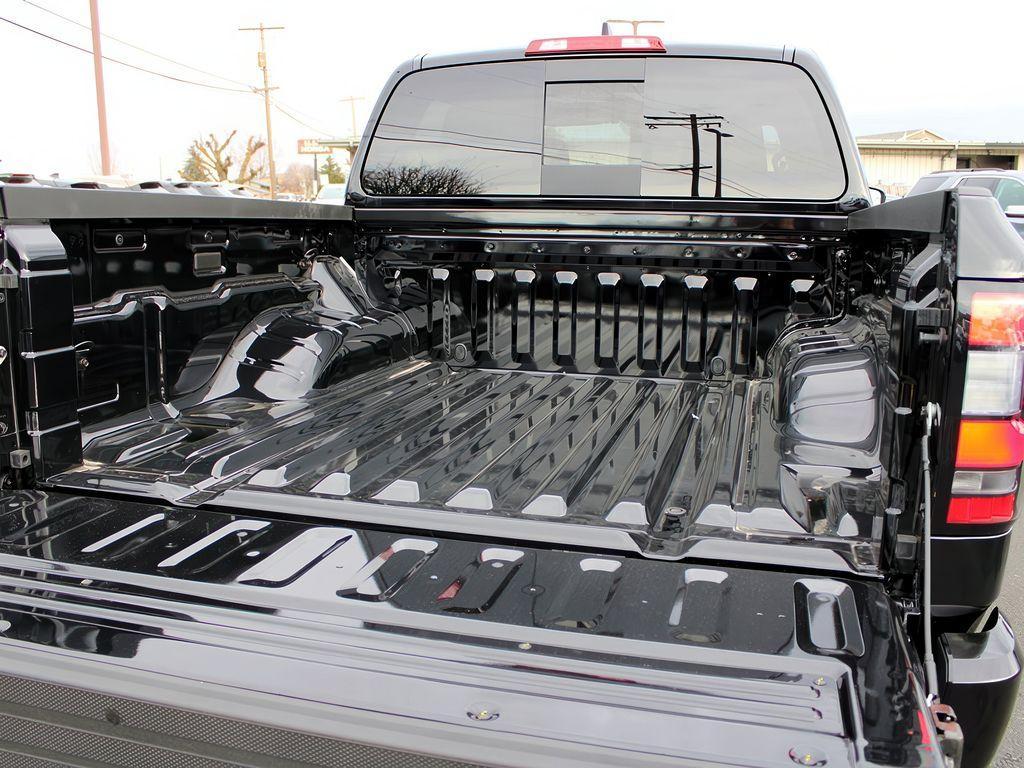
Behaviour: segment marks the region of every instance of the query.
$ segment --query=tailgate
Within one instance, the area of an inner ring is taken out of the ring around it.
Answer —
[[[276,519],[51,493],[25,492],[6,498],[0,518],[0,718],[3,749],[49,764],[108,765],[768,765],[936,764],[932,729],[922,714],[922,696],[894,608],[878,582],[557,550]]]

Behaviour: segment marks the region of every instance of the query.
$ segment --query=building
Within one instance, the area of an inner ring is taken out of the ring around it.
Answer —
[[[890,194],[903,195],[920,177],[933,171],[976,168],[995,168],[1024,170],[1024,142],[951,141],[927,129],[917,129],[869,135],[858,137],[857,141],[869,184],[880,187]]]

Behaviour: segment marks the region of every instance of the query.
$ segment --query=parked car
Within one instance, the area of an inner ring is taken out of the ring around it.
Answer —
[[[1014,171],[980,168],[982,169],[960,169],[953,171],[937,171],[921,178],[907,194],[912,195],[939,189],[948,189],[960,186],[980,187],[990,191],[1017,231],[1024,237],[1024,171]]]
[[[345,196],[346,184],[342,183],[329,183],[322,186],[315,199],[316,202],[331,205],[345,205]]]
[[[989,190],[957,185],[874,206],[837,95],[817,58],[803,49],[672,45],[639,36],[539,40],[517,50],[416,58],[396,69],[367,123],[343,205],[2,185],[0,437],[0,704],[8,721],[0,752],[59,765],[918,766],[987,765],[1013,711],[1022,658],[998,597],[1019,500],[1024,304],[1024,248]]]

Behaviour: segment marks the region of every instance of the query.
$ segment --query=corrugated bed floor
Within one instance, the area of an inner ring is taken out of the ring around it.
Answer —
[[[455,368],[422,361],[362,376],[358,380],[305,399],[281,402],[220,399],[183,410],[176,418],[144,422],[91,440],[83,469],[56,479],[63,484],[97,486],[96,477],[128,483],[156,483],[178,503],[197,504],[234,489],[324,498],[338,498],[512,517],[602,525],[649,532],[664,526],[666,516],[685,514],[721,439],[729,401],[726,389],[698,382]]]

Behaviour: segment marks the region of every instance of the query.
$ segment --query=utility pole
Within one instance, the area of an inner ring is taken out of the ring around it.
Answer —
[[[352,139],[357,139],[356,130],[356,118],[355,101],[363,101],[363,97],[357,96],[349,96],[338,100],[341,102],[347,102],[350,104],[351,112],[351,124],[352,128],[351,135]]]
[[[618,23],[631,24],[633,36],[637,36],[639,26],[642,24],[663,24],[664,20],[648,20],[626,19],[609,19],[604,22],[602,26],[602,36],[606,36],[611,34],[609,25]]]
[[[267,144],[270,178],[270,199],[276,199],[277,181],[274,157],[271,115],[270,91],[277,89],[269,86],[269,75],[265,45],[265,31],[284,30],[283,26],[275,26],[267,27],[261,22],[258,27],[239,28],[239,31],[258,31],[260,44],[257,60],[258,66],[262,70],[263,80],[263,89],[254,89],[257,93],[262,93],[264,98],[267,135]]]
[[[107,176],[112,174],[106,111],[101,44],[101,38],[99,22],[98,0],[90,0],[90,7],[92,42],[97,107],[101,165],[102,175]]]

